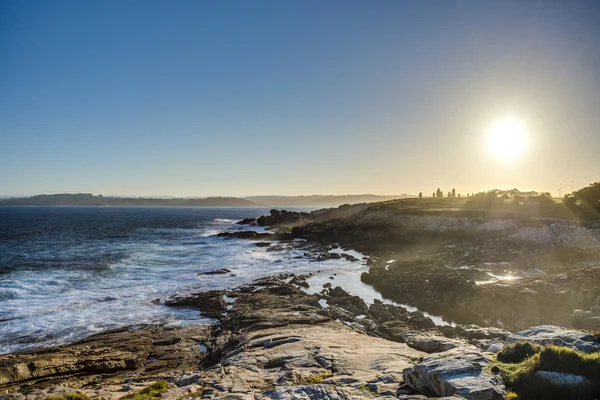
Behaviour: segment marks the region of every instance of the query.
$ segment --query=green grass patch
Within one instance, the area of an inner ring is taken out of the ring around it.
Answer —
[[[556,400],[563,399],[597,399],[600,395],[600,353],[587,354],[569,348],[556,346],[549,346],[534,354],[524,358],[521,362],[503,362],[498,359],[496,363],[500,370],[500,374],[509,390],[515,393],[512,398],[521,400],[540,399]],[[561,386],[555,385],[544,379],[535,375],[535,371],[543,371],[560,372],[583,376],[589,379],[589,383],[569,386]],[[516,347],[503,356],[513,359],[517,359],[533,350],[525,346]]]
[[[168,390],[169,384],[165,380],[161,381],[158,381],[144,389],[140,391],[129,394],[123,397],[123,399],[134,400],[154,400],[157,398],[161,398],[163,394]]]
[[[590,379],[600,379],[600,353],[595,353],[587,354],[565,347],[551,346],[544,349],[540,354],[540,369],[549,371],[564,372],[583,376]]]
[[[314,375],[310,375],[299,379],[297,382],[298,385],[309,385],[322,383],[324,380],[334,375],[330,372],[328,371],[318,374]]]

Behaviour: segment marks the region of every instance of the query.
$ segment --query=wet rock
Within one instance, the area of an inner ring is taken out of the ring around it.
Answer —
[[[343,290],[341,287],[338,286],[332,289],[328,289],[326,293],[328,302],[328,304],[332,305],[336,305],[348,311],[354,315],[361,315],[368,314],[368,307],[364,301],[358,296],[354,296]]]
[[[211,271],[199,272],[195,274],[199,276],[204,275],[218,275],[231,273],[231,271],[223,268],[224,269],[220,269]]]
[[[237,239],[262,239],[271,238],[274,236],[269,233],[261,233],[254,231],[235,231],[231,232],[222,232],[217,234],[218,237],[222,237],[228,239],[236,238]]]
[[[227,311],[226,306],[223,300],[223,295],[227,293],[224,291],[211,291],[207,292],[201,292],[183,296],[176,295],[165,300],[164,305],[172,307],[180,307],[193,308],[201,311],[202,315],[213,318],[218,318],[222,313]]]
[[[357,258],[349,254],[344,253],[340,254],[340,255],[348,261],[355,262],[360,261]]]
[[[413,367],[404,370],[404,379],[407,384],[420,392],[437,396],[448,396],[457,395],[467,399],[478,400],[503,400],[505,393],[504,385],[499,377],[487,373],[484,369],[490,365],[489,361],[480,353],[471,352],[462,354],[444,357],[429,357]]]
[[[269,242],[258,242],[254,244],[258,247],[268,247],[272,244]]]
[[[236,224],[241,225],[256,225],[257,221],[257,219],[255,218],[245,218],[240,221],[236,222]]]
[[[294,285],[305,288],[309,288],[310,286],[306,280],[305,278],[299,277],[297,276],[291,279],[289,283],[289,284]]]
[[[553,345],[569,347],[580,351],[588,353],[600,350],[600,344],[593,335],[582,331],[569,329],[557,326],[547,325],[543,325],[530,328],[507,336],[506,343],[509,344],[522,340],[527,341],[541,345]]]

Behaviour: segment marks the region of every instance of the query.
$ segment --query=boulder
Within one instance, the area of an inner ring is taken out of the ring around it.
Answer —
[[[507,336],[506,343],[509,344],[522,340],[529,341],[543,346],[548,345],[553,345],[564,346],[584,352],[588,353],[600,350],[600,345],[593,335],[585,332],[551,325],[541,325],[524,330]]]
[[[504,342],[500,340],[493,340],[489,345],[487,348],[487,351],[493,353],[498,353],[503,348],[504,344]]]
[[[473,400],[503,400],[505,395],[505,388],[500,377],[488,373],[483,369],[490,366],[490,362],[481,353],[473,352],[468,352],[457,355],[428,357],[418,364],[403,371],[404,379],[409,386],[427,395],[440,396],[449,396],[456,395]]]
[[[584,314],[584,311],[580,309],[575,309],[571,317],[571,325],[575,328],[581,328],[581,325]]]
[[[583,376],[566,373],[561,372],[537,371],[535,375],[544,379],[550,382],[555,385],[564,386],[578,385],[587,382],[587,379]]]

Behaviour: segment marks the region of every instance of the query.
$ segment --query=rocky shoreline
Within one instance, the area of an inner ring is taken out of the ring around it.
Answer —
[[[335,278],[312,294],[306,293],[311,276],[289,274],[261,279],[236,289],[204,292],[160,300],[167,306],[192,308],[215,322],[209,326],[138,326],[102,333],[70,345],[0,356],[0,398],[75,399],[74,395],[108,399],[133,398],[152,383],[165,381],[161,399],[422,399],[431,398],[504,399],[507,391],[493,355],[506,345],[521,340],[569,347],[588,353],[600,350],[599,336],[552,325],[588,327],[600,309],[597,290],[600,285],[600,266],[586,266],[562,272],[560,266],[569,262],[590,263],[598,254],[593,245],[574,256],[572,249],[560,254],[563,260],[533,276],[524,276],[546,258],[549,252],[531,243],[524,253],[506,237],[522,232],[522,227],[493,222],[490,229],[480,229],[490,221],[463,222],[465,232],[436,226],[434,230],[417,224],[409,229],[403,219],[384,210],[362,205],[308,214],[272,211],[269,216],[239,222],[271,227],[267,233],[240,230],[222,233],[218,236],[253,240],[267,251],[303,250],[303,255],[317,263],[334,257],[362,262],[339,248],[354,248],[367,254],[369,269],[361,278],[389,298],[459,322],[454,326],[439,326],[421,312],[374,300],[373,305],[335,285]],[[516,279],[477,284],[500,269],[523,274]],[[566,379],[555,372],[538,371],[549,379]]]
[[[212,326],[172,327],[156,326],[132,328],[103,333],[71,345],[36,351],[0,356],[0,388],[3,398],[45,399],[49,396],[63,396],[75,392],[93,398],[119,399],[162,379],[169,384],[161,399],[207,399],[425,399],[429,396],[437,397],[477,399],[503,399],[507,389],[492,364],[494,355],[506,342],[520,340],[519,336],[498,328],[484,328],[474,325],[438,326],[420,312],[410,312],[403,307],[375,302],[369,306],[360,298],[349,294],[339,287],[325,287],[320,293],[308,294],[303,290],[307,276],[282,275],[263,279],[234,290],[205,292],[166,299],[165,304],[172,307],[191,307],[216,321]],[[585,333],[550,327],[539,327],[520,334],[535,340],[558,341],[590,351],[600,349],[600,342]]]
[[[191,307],[218,321],[211,327],[168,328],[159,326],[125,329],[99,334],[72,345],[18,354],[0,356],[0,387],[6,397],[23,398],[42,398],[76,391],[95,398],[118,398],[153,381],[163,379],[173,384],[164,398],[178,398],[202,391],[202,399],[299,398],[301,392],[310,398],[320,391],[329,398],[424,398],[413,396],[415,390],[403,385],[405,369],[410,368],[431,353],[453,351],[452,355],[468,351],[479,354],[495,340],[506,338],[508,331],[475,327],[446,327],[442,330],[420,312],[410,312],[403,308],[378,302],[368,306],[359,297],[350,295],[340,288],[324,288],[321,293],[309,295],[303,291],[306,276],[283,275],[264,279],[232,291],[217,291],[167,299],[164,303],[172,307]],[[502,385],[498,383],[488,390],[502,394]]]
[[[530,218],[487,218],[479,216],[411,215],[377,204],[339,207],[331,210],[321,210],[308,214],[272,210],[271,215],[240,223],[269,226],[272,240],[301,238],[327,247],[336,246],[358,250],[368,255],[369,270],[361,279],[395,302],[413,305],[424,311],[464,324],[474,324],[518,330],[539,324],[572,325],[577,328],[600,329],[600,229],[579,226],[571,222]],[[268,234],[261,234],[261,240],[269,240]],[[235,232],[236,237],[242,237],[244,232]]]

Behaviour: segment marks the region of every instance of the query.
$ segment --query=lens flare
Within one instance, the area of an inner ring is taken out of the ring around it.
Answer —
[[[496,122],[489,128],[488,143],[489,149],[492,155],[504,161],[512,161],[520,157],[523,153],[527,145],[527,133],[524,125],[518,120],[507,118]]]

